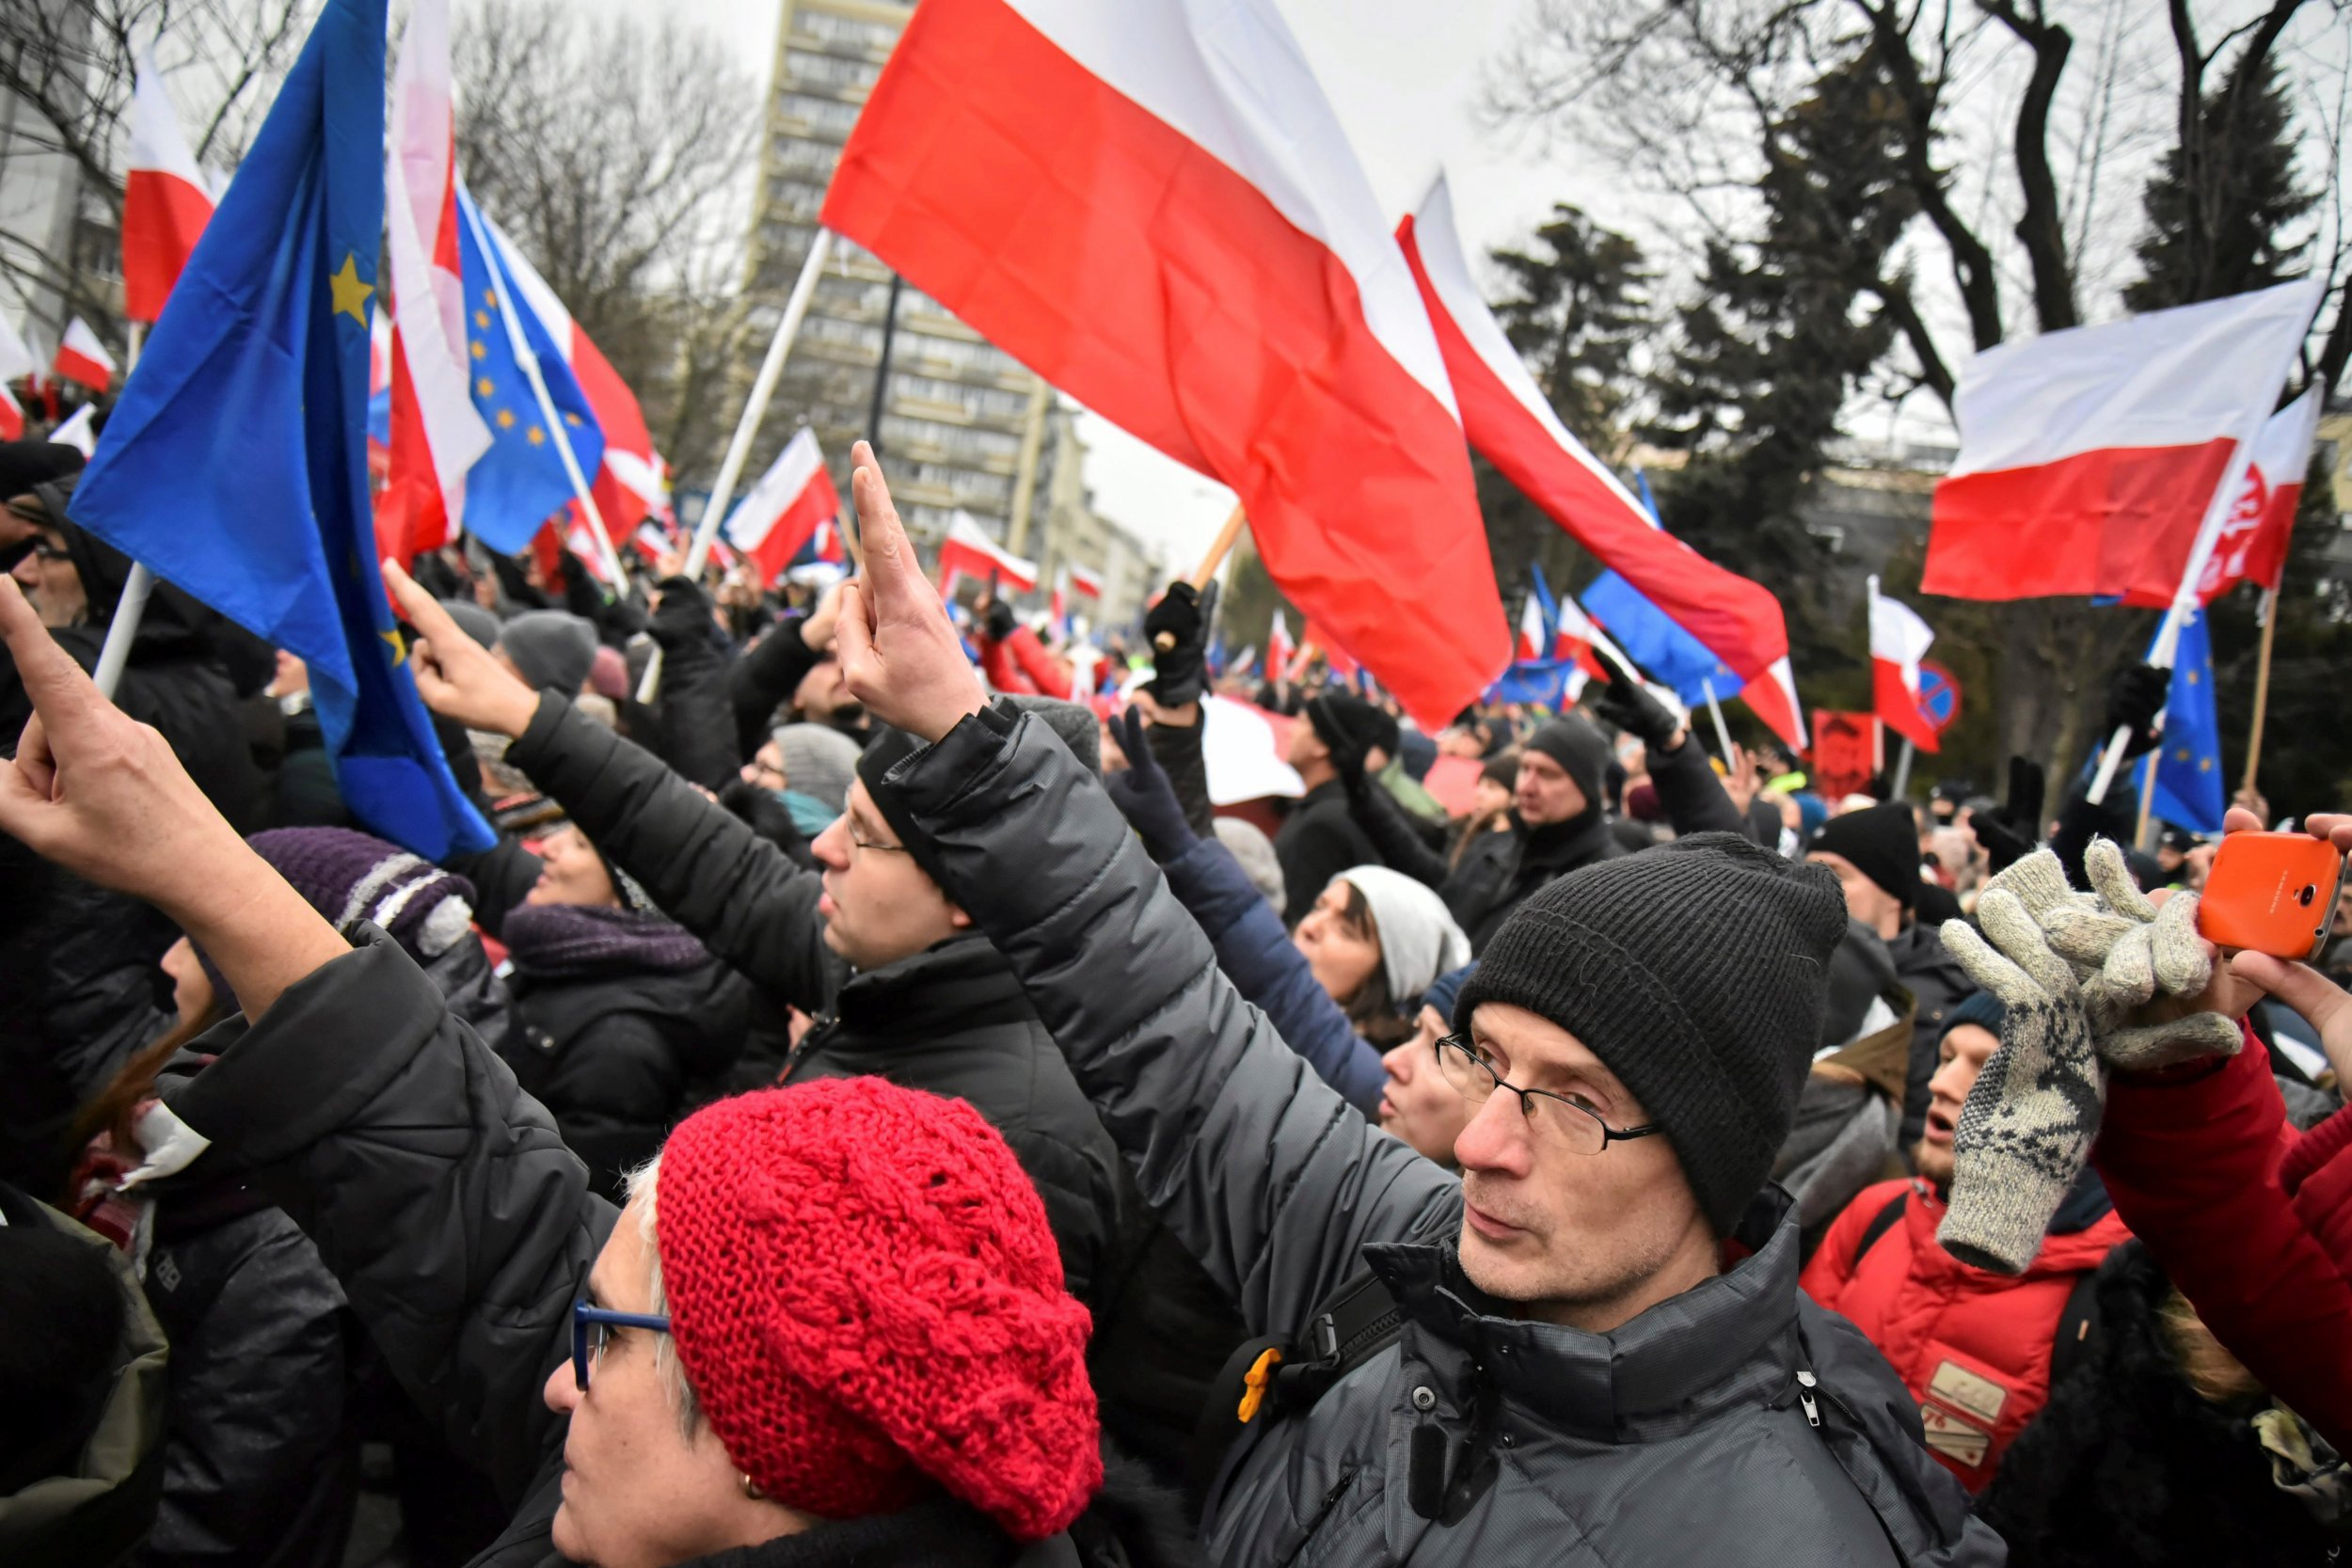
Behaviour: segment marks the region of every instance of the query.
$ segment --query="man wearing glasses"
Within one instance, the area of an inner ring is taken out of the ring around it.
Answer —
[[[1829,958],[1847,924],[1836,880],[1732,834],[1706,834],[1570,873],[1528,898],[1494,934],[1433,1063],[1478,1104],[1455,1142],[1459,1179],[1364,1122],[1240,997],[1104,792],[1028,719],[986,699],[960,662],[934,592],[909,569],[879,474],[860,464],[868,575],[841,613],[844,676],[876,716],[930,742],[869,784],[933,847],[942,888],[1004,951],[1161,1215],[1238,1302],[1260,1345],[1235,1435],[1210,1487],[1201,1536],[1219,1563],[1998,1563],[2004,1551],[1921,1445],[1916,1407],[1867,1341],[1800,1295],[1796,1211],[1766,1180],[1818,1040]],[[1394,1307],[1394,1339],[1365,1356],[1331,1321],[1369,1269]]]

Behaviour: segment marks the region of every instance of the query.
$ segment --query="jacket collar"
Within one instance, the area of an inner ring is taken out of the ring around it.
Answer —
[[[835,1012],[845,1028],[862,1035],[905,1036],[934,1033],[944,1027],[961,1032],[986,1025],[1035,1020],[1036,1012],[1011,966],[985,937],[976,933],[950,939],[911,958],[851,976],[837,994]]]
[[[1463,1275],[1454,1244],[1374,1244],[1364,1249],[1365,1260],[1389,1283],[1406,1323],[1422,1331],[1406,1347],[1425,1358],[1457,1409],[1466,1406],[1478,1366],[1497,1370],[1505,1402],[1549,1424],[1626,1442],[1670,1435],[1717,1413],[1776,1396],[1791,1385],[1798,1356],[1796,1327],[1800,1238],[1795,1204],[1775,1185],[1757,1196],[1734,1236],[1736,1245],[1754,1249],[1724,1272],[1647,1310],[1610,1334],[1595,1334],[1503,1315],[1505,1305],[1485,1296]]]
[[[689,1568],[858,1568],[862,1565],[888,1563],[895,1568],[999,1568],[1014,1551],[1009,1538],[978,1512],[948,1497],[936,1496],[898,1513],[852,1520],[821,1523],[807,1531],[695,1559]]]

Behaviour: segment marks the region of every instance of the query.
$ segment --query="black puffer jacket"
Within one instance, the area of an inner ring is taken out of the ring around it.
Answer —
[[[996,706],[963,721],[943,741],[895,767],[888,784],[937,844],[948,892],[1006,951],[1157,1208],[1237,1300],[1253,1332],[1290,1336],[1367,1264],[1383,1277],[1406,1319],[1402,1337],[1306,1406],[1258,1421],[1229,1454],[1202,1528],[1213,1557],[1228,1564],[1518,1563],[1997,1564],[1999,1542],[1967,1517],[1964,1495],[1922,1449],[1915,1404],[1867,1341],[1801,1296],[1792,1206],[1768,1188],[1738,1230],[1745,1259],[1604,1336],[1514,1318],[1468,1285],[1454,1256],[1463,1204],[1455,1178],[1363,1122],[1242,1000],[1104,793],[1039,725]]]
[[[1283,873],[1286,901],[1283,916],[1285,926],[1295,927],[1314,906],[1333,878],[1357,865],[1375,862],[1381,857],[1373,841],[1351,816],[1347,800],[1340,781],[1330,780],[1310,791],[1291,808],[1274,837],[1273,845]],[[1400,806],[1396,808],[1399,821],[1406,821]]]
[[[470,1032],[451,1019],[438,993],[390,939],[364,924],[353,928],[357,946],[286,991],[257,1026],[233,1019],[198,1042],[219,1059],[166,1095],[183,1120],[242,1164],[310,1236],[404,1387],[444,1430],[455,1450],[488,1473],[515,1517],[475,1568],[564,1568],[549,1535],[560,1495],[564,1422],[541,1399],[544,1382],[570,1354],[570,1310],[618,1212],[588,1192],[583,1169],[548,1117]],[[1154,1501],[1124,1487],[1097,1500],[1069,1535],[1022,1548],[956,1504],[918,1505],[919,1519],[861,1521],[700,1560],[705,1568],[764,1564],[933,1563],[1013,1568],[1069,1568],[1119,1556],[1079,1556],[1072,1538],[1112,1541],[1135,1568],[1174,1568],[1184,1560]]]
[[[1597,805],[1570,821],[1530,828],[1513,815],[1509,831],[1479,834],[1454,864],[1422,843],[1403,811],[1383,790],[1373,788],[1357,791],[1349,800],[1353,810],[1386,864],[1437,890],[1478,954],[1513,910],[1540,888],[1569,871],[1628,852],[1613,834],[1605,816]]]
[[[2269,1568],[2335,1562],[2345,1542],[2328,1537],[2300,1501],[2279,1487],[2251,1419],[2266,1402],[2223,1408],[2202,1399],[2189,1386],[2157,1326],[2170,1284],[2141,1243],[2117,1247],[2093,1278],[2094,1325],[2087,1353],[2051,1391],[2046,1406],[2008,1449],[1997,1474],[1977,1502],[1977,1513],[2003,1535],[2019,1568],[2097,1568],[2125,1562],[2154,1568]]]
[[[1087,1298],[1106,1271],[1118,1230],[1116,1151],[1007,964],[984,939],[962,938],[870,973],[855,973],[823,942],[819,877],[800,867],[730,812],[699,794],[654,757],[548,694],[508,757],[564,810],[602,853],[642,883],[656,904],[774,1001],[794,1005],[818,1021],[785,1068],[785,1081],[867,1074],[968,1101],[1003,1133],[1044,1200],[1073,1293]],[[771,636],[797,636],[788,623]]]

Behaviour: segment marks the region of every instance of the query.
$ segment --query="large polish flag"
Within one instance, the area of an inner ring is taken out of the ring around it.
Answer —
[[[1933,632],[1910,607],[1879,593],[1879,578],[1874,576],[1867,578],[1869,641],[1872,660],[1875,713],[1882,722],[1927,752],[1939,751],[1937,729],[1920,709],[1920,663],[1933,641]]]
[[[991,539],[974,517],[960,508],[955,511],[939,551],[940,579],[944,593],[950,592],[958,576],[970,576],[982,580],[994,579],[1001,587],[1014,592],[1028,593],[1036,588],[1040,570],[1036,562],[1016,556]]]
[[[813,430],[803,427],[729,515],[723,530],[725,539],[758,565],[762,585],[772,584],[823,523],[839,517],[842,502],[825,467]]]
[[[1713,563],[1661,530],[1615,475],[1564,426],[1481,297],[1455,230],[1446,182],[1440,176],[1420,206],[1399,228],[1399,237],[1436,329],[1470,444],[1578,541],[1729,666],[1743,681],[1764,674],[1788,649],[1781,606],[1768,590]]]
[[[6,317],[0,315],[0,439],[14,440],[22,438],[25,426],[24,411],[6,384],[20,378],[38,376],[39,361],[16,328]]]
[[[447,0],[420,0],[413,9],[390,90],[386,154],[386,202],[392,319],[388,478],[375,511],[379,548],[400,560],[443,545],[463,524],[466,473],[491,446],[492,434],[472,402],[453,156],[453,119]]]
[[[2239,500],[2222,523],[2215,549],[2200,578],[2199,603],[2207,604],[2245,581],[2275,594],[2280,588],[2322,410],[2321,391],[2314,386],[2268,420],[2255,442]],[[2171,570],[2136,582],[2125,592],[2126,602],[2140,607],[2165,608],[2173,600],[2197,518],[2192,519]]]
[[[1045,379],[1168,454],[1236,489],[1267,570],[1287,596],[1348,647],[1369,651],[1378,678],[1432,729],[1474,699],[1509,661],[1511,635],[1493,575],[1445,368],[1406,265],[1332,111],[1272,0],[930,0],[917,8],[844,150],[822,214],[825,225],[864,245]]]
[[[147,49],[141,47],[135,55],[135,85],[129,113],[131,146],[121,220],[125,316],[150,325],[158,320],[171,289],[215,207]]]
[[[52,369],[59,378],[74,382],[97,392],[104,392],[112,383],[116,368],[115,361],[84,320],[78,316],[72,319],[63,335]]]
[[[2179,586],[2204,515],[2253,410],[2272,408],[2318,303],[2320,284],[2308,280],[1995,346],[1974,356],[1962,372],[1954,402],[1962,447],[1952,471],[1936,485],[1922,593],[1976,599],[2123,594],[2151,584],[2167,604]]]

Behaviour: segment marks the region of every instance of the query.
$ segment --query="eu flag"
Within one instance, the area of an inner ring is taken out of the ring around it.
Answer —
[[[2207,615],[2199,610],[2186,614],[2180,628],[2168,697],[2151,810],[2155,817],[2201,833],[2221,832],[2225,807],[2218,723]]]
[[[491,548],[506,554],[520,554],[549,517],[574,499],[575,492],[554,437],[514,348],[516,327],[534,358],[583,476],[593,479],[603,457],[604,435],[564,352],[518,283],[518,270],[504,254],[505,243],[462,187],[458,193],[461,263],[473,400],[494,438],[490,449],[467,471],[465,526]]]
[[[373,831],[429,858],[489,847],[494,835],[456,787],[409,673],[378,572],[364,467],[370,322],[382,225],[387,0],[329,0],[242,166],[172,292],[70,506],[73,519],[213,608],[304,660],[340,790],[355,816]]]
[[[1516,703],[1564,711],[1573,704],[1580,667],[1575,659],[1538,658],[1513,662],[1486,691],[1484,700],[1492,703]]]

